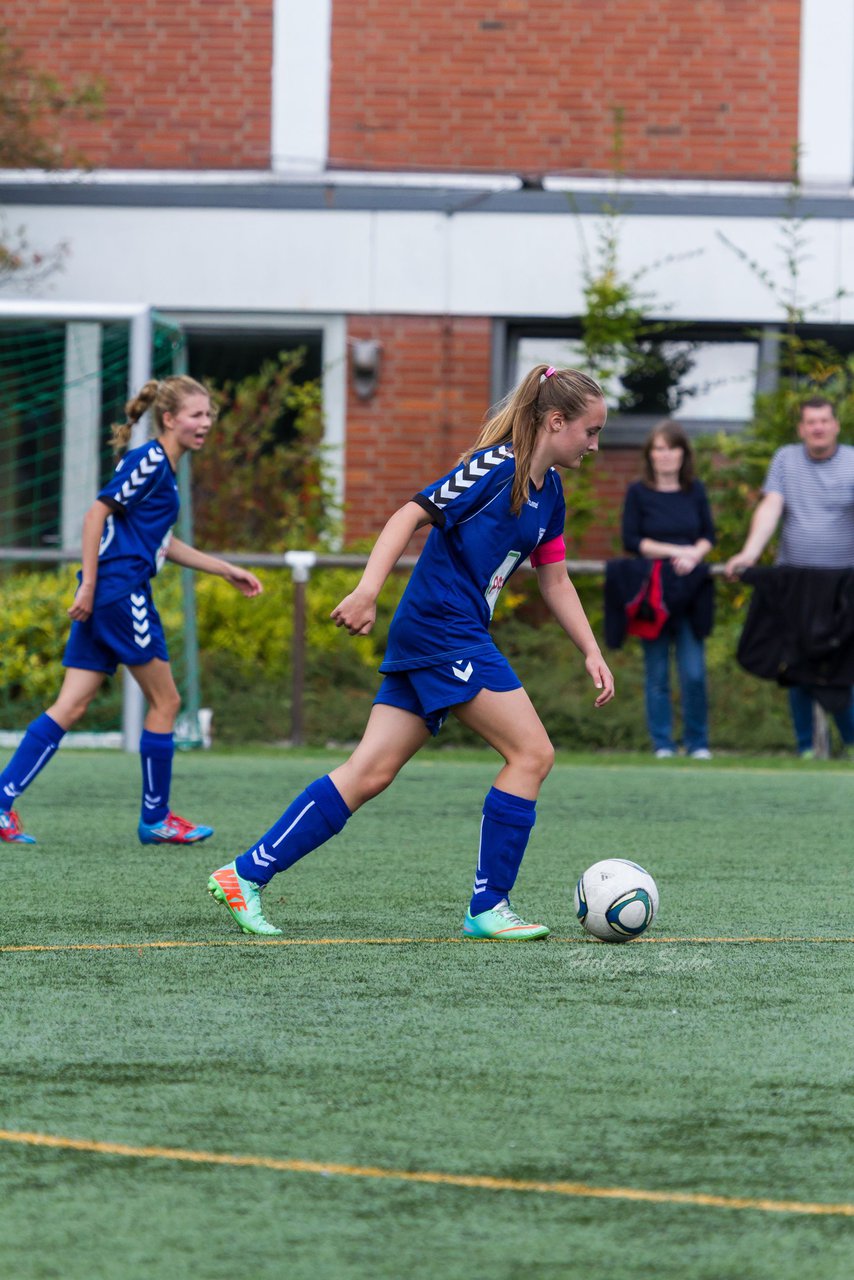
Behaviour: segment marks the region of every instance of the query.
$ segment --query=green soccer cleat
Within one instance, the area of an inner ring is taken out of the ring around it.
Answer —
[[[237,873],[236,864],[233,862],[211,874],[207,884],[208,892],[230,912],[244,933],[262,936],[281,936],[282,931],[271,924],[264,917],[260,900],[261,887],[253,882],[246,880]]]
[[[512,941],[517,940],[534,940],[548,937],[550,930],[544,925],[525,922],[513,911],[507,899],[503,899],[493,908],[473,916],[467,911],[462,931],[464,936],[480,940]]]

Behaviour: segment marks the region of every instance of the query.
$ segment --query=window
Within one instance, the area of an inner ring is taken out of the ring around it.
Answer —
[[[618,403],[611,406],[611,424],[642,437],[654,420],[667,416],[674,416],[694,433],[737,429],[750,419],[760,371],[760,341],[738,327],[683,326],[671,328],[655,354],[659,358],[645,368],[623,370],[623,378],[614,384]],[[515,384],[531,366],[541,362],[572,367],[581,361],[578,322],[557,326],[547,323],[506,326],[506,371],[507,387]],[[614,433],[609,431],[611,443],[617,443]]]

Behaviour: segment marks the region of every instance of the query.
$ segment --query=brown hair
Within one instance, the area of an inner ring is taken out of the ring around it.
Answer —
[[[177,415],[188,397],[199,394],[204,395],[211,401],[214,417],[215,411],[210,391],[203,385],[187,375],[173,375],[162,380],[150,379],[125,406],[126,420],[124,424],[113,424],[111,430],[111,443],[115,455],[124,452],[129,443],[133,427],[150,408],[158,436],[163,433],[165,413]]]
[[[829,399],[820,395],[816,395],[808,398],[801,402],[799,408],[799,419],[802,419],[805,409],[811,409],[830,408],[835,418],[836,416],[836,409],[834,403]]]
[[[534,367],[487,419],[473,445],[462,456],[461,461],[468,462],[474,453],[482,449],[504,443],[512,444],[516,465],[510,508],[513,515],[518,516],[528,498],[532,455],[538,429],[549,412],[558,411],[570,421],[582,416],[592,399],[605,399],[599,384],[583,372],[571,369],[554,369],[544,364]]]
[[[653,489],[657,483],[651,460],[651,453],[655,441],[660,438],[664,439],[669,447],[683,449],[683,457],[679,473],[680,488],[685,491],[690,488],[695,478],[694,457],[693,450],[688,437],[681,425],[672,420],[664,419],[654,426],[647,439],[642,451],[643,469],[643,482]]]

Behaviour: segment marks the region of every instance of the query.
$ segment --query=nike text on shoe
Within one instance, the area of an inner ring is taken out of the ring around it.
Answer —
[[[18,814],[14,810],[4,811],[0,810],[0,840],[10,842],[29,844],[36,844],[35,838],[25,833],[22,829]]]
[[[473,916],[467,911],[462,932],[464,936],[482,940],[510,941],[517,940],[534,940],[547,937],[550,931],[545,925],[528,923],[519,917],[511,907],[507,899],[503,899],[493,908]]]
[[[236,866],[233,862],[211,874],[207,884],[208,892],[230,912],[243,932],[260,936],[281,936],[282,931],[271,924],[264,917],[261,904],[261,887],[241,877],[236,870]]]
[[[170,812],[167,817],[159,822],[150,824],[140,821],[138,828],[139,840],[144,844],[160,844],[165,843],[185,845],[201,842],[214,834],[214,829],[208,826],[194,824]]]

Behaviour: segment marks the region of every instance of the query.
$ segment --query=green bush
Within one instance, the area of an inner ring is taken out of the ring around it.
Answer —
[[[288,738],[291,724],[291,666],[294,589],[290,571],[261,570],[265,594],[248,602],[220,579],[195,575],[203,702],[214,709],[214,736],[221,743],[280,742]],[[533,576],[525,574],[501,595],[494,628],[495,639],[521,677],[555,744],[562,749],[648,750],[643,704],[643,675],[640,645],[632,640],[620,651],[605,653],[617,681],[617,698],[605,708],[594,709],[594,692],[578,652],[546,613]],[[406,581],[406,574],[392,574],[381,597],[376,627],[369,637],[352,638],[328,619],[333,606],[357,583],[358,570],[314,570],[306,591],[307,648],[303,704],[305,738],[310,744],[348,743],[359,739],[380,678],[377,671],[385,647],[389,623]],[[62,678],[61,656],[69,626],[66,611],[74,589],[73,570],[17,571],[0,578],[0,680],[3,728],[22,728],[54,699]],[[739,668],[734,658],[747,592],[743,587],[717,582],[718,624],[708,643],[712,746],[726,751],[789,751],[791,736],[785,696],[775,685],[753,679]],[[155,596],[180,682],[182,643],[180,574],[169,565],[155,582]],[[91,709],[85,728],[118,728],[121,710],[119,681],[112,681]],[[602,635],[602,585],[599,577],[578,579],[580,594],[597,635]],[[451,717],[440,738],[449,745],[476,741]]]
[[[76,583],[72,568],[58,571],[9,573],[0,578],[0,686],[2,697],[3,728],[20,727],[54,700],[62,679],[61,657],[70,624],[66,611],[73,599]]]
[[[223,736],[234,742],[259,737],[283,738],[288,734],[294,586],[289,570],[261,570],[264,594],[247,601],[221,579],[199,574],[195,576],[197,621],[204,700],[215,703],[218,694],[227,699],[229,715],[223,717]],[[74,569],[11,572],[0,577],[0,683],[3,727],[20,728],[54,699],[64,676],[61,659],[70,625],[67,613],[75,588]],[[359,572],[336,568],[314,573],[306,594],[307,657],[309,684],[306,695],[321,706],[332,689],[346,702],[348,686],[371,688],[384,650],[391,615],[405,585],[406,575],[393,576],[382,596],[376,627],[370,636],[353,638],[335,628],[328,618],[332,609],[357,583]],[[154,584],[155,599],[179,681],[183,663],[182,596],[179,570],[168,564]],[[85,728],[115,728],[120,716],[120,693],[110,689],[90,709]],[[331,719],[327,737],[340,736],[335,727],[348,718]],[[240,700],[258,708],[258,714],[242,715]],[[254,723],[266,726],[263,735],[251,732]],[[283,690],[289,703],[282,712]]]

